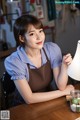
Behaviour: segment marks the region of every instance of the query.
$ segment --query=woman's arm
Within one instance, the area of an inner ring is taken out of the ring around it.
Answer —
[[[53,71],[54,77],[57,85],[60,90],[64,90],[66,87],[68,80],[67,68],[70,63],[71,63],[72,59],[72,58],[70,54],[66,54],[68,55],[63,56],[62,65],[59,67],[54,68]]]
[[[74,89],[72,85],[67,86],[65,90],[61,91],[59,90],[48,92],[33,93],[32,92],[30,87],[27,81],[28,80],[23,79],[25,80],[15,80],[14,82],[19,92],[23,98],[26,103],[28,104],[42,102],[51,100],[59,97],[64,96],[71,93],[69,92]]]

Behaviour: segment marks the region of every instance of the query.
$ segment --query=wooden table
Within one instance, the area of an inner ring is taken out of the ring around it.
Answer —
[[[79,117],[80,117],[80,113],[75,113],[71,111],[68,103],[67,102],[65,97],[62,97],[51,101],[40,103],[29,105],[25,105],[27,104],[20,105],[16,107],[11,108],[10,111],[10,120],[74,120]],[[80,83],[77,88],[79,88],[80,90]]]

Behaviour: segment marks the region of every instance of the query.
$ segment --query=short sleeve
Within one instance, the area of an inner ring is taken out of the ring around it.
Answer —
[[[19,80],[24,79],[28,78],[25,76],[29,76],[25,73],[29,73],[27,72],[26,71],[25,66],[19,58],[12,56],[10,56],[6,58],[4,62],[5,67],[6,71],[10,74],[8,75],[11,75],[11,79],[14,80],[21,79]],[[27,65],[26,64],[26,66],[27,66]]]
[[[49,59],[51,63],[51,67],[54,68],[60,66],[62,62],[62,55],[60,47],[55,43],[49,42],[48,41],[45,45],[45,49],[49,58]]]

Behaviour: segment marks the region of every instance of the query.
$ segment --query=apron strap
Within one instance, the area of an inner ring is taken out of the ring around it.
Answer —
[[[45,54],[47,60],[49,61],[48,57],[44,48],[42,48]]]

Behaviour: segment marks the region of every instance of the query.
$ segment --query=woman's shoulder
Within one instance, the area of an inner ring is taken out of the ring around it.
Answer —
[[[15,63],[17,61],[19,61],[19,55],[18,54],[19,48],[17,48],[17,50],[11,54],[9,56],[5,58],[5,62],[9,62],[12,63],[10,62]]]
[[[22,79],[26,79],[25,76],[25,74],[28,70],[26,66],[27,66],[21,59],[20,55],[21,55],[21,51],[19,54],[19,51],[18,50],[14,52],[9,56],[5,59],[4,64],[6,71],[12,76],[11,79],[13,80]]]
[[[60,56],[62,55],[60,47],[55,43],[51,42],[47,42],[44,44],[44,48],[46,52],[46,54],[47,54],[49,58]]]
[[[22,69],[22,70],[25,69],[25,65],[23,61],[22,61],[18,52],[19,52],[18,49],[17,50],[7,57],[4,61],[4,65],[6,69],[6,70],[11,71],[11,70],[18,71]]]
[[[16,61],[14,60],[18,59],[17,51],[13,52],[12,54],[5,58],[5,61]]]
[[[54,52],[60,49],[60,48],[56,43],[50,42],[45,42],[44,47],[46,51],[53,51]]]

